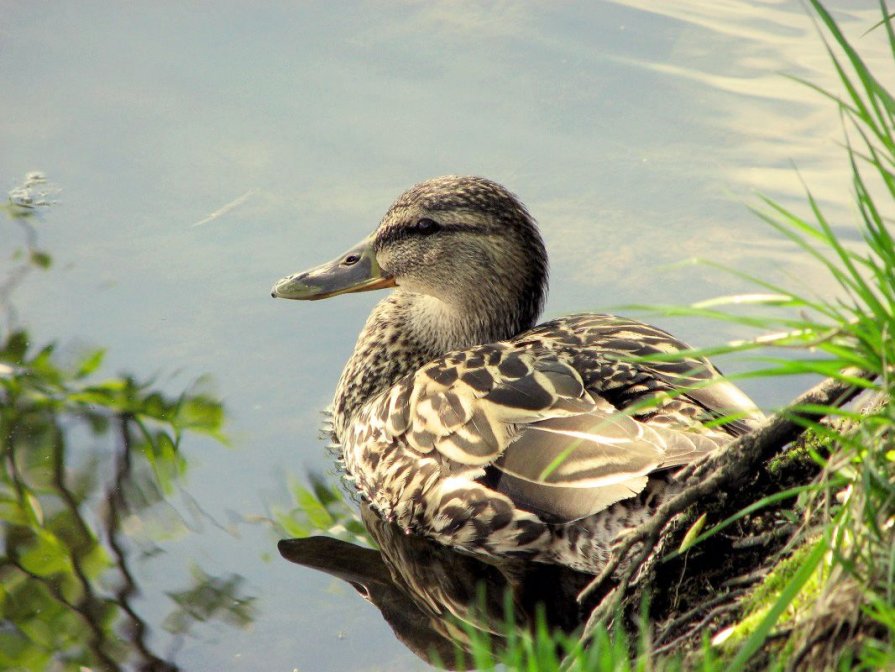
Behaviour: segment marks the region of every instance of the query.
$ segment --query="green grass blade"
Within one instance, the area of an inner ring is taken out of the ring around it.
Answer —
[[[812,7],[836,42],[845,54],[868,97],[868,103],[864,103],[853,84],[828,46],[831,58],[843,84],[858,107],[862,108],[860,118],[888,147],[895,147],[887,127],[887,115],[895,114],[895,101],[885,88],[881,86],[869,70],[863,60],[844,35],[830,14],[818,0],[810,0]],[[868,108],[872,108],[873,114]]]

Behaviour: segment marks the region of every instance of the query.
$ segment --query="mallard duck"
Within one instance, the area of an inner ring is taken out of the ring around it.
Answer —
[[[273,297],[314,301],[350,292],[395,288],[371,312],[339,380],[332,407],[333,436],[347,477],[382,518],[453,547],[484,555],[523,557],[595,573],[600,570],[618,533],[644,520],[676,485],[669,473],[750,430],[763,418],[754,403],[705,359],[684,355],[674,361],[644,360],[648,356],[685,352],[691,348],[662,330],[634,320],[603,314],[578,314],[535,325],[545,302],[549,272],[545,247],[533,217],[519,199],[501,185],[480,177],[446,176],[416,184],[394,201],[371,236],[332,261],[279,280],[272,289]]]

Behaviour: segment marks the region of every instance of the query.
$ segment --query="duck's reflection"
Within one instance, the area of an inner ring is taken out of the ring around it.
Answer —
[[[543,609],[549,625],[571,631],[581,623],[581,615],[575,596],[592,577],[562,567],[512,561],[499,563],[459,553],[423,537],[405,534],[398,526],[382,521],[367,505],[361,504],[362,520],[380,550],[375,550],[328,537],[314,537],[284,540],[279,543],[280,553],[289,561],[327,573],[349,583],[366,599],[377,607],[398,638],[420,658],[457,668],[457,653],[470,651],[469,628],[489,634],[493,647],[502,646],[509,610],[518,628],[534,627],[536,610]]]

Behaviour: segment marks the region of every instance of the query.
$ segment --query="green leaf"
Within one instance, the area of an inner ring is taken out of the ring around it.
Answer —
[[[696,543],[695,541],[704,527],[707,519],[707,514],[703,512],[697,519],[686,533],[678,548],[677,552],[682,553],[686,551]]]
[[[203,395],[184,397],[178,406],[175,417],[171,420],[179,427],[186,428],[211,434],[217,434],[223,425],[225,415],[223,407],[219,401]]]
[[[298,538],[302,538],[310,536],[313,531],[307,526],[302,524],[296,520],[295,516],[285,513],[275,511],[273,515],[277,524],[282,527],[286,534]]]
[[[21,365],[25,362],[25,357],[29,344],[28,334],[23,331],[15,331],[9,335],[0,352],[0,358],[6,361]]]
[[[320,530],[326,530],[333,525],[335,521],[329,512],[310,490],[301,486],[297,486],[295,494],[298,505],[307,517],[312,526]]]
[[[36,575],[45,577],[64,572],[71,572],[70,556],[66,548],[56,536],[41,528],[31,528],[35,535],[34,544],[19,556],[19,561],[23,568]]]
[[[77,379],[83,379],[96,371],[103,361],[105,353],[105,349],[98,349],[90,353],[79,362],[77,370],[74,376]]]
[[[28,526],[33,522],[34,518],[22,507],[18,498],[6,495],[0,496],[0,520],[8,525]]]
[[[51,265],[52,259],[50,255],[44,252],[36,250],[31,250],[29,257],[32,264],[42,269],[48,269]]]

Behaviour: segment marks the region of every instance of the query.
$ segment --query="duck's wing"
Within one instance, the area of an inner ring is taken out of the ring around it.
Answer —
[[[572,416],[590,412],[596,406],[575,369],[549,356],[538,357],[503,344],[491,344],[449,354],[423,367],[415,376],[406,407],[406,442],[421,453],[436,450],[448,460],[464,466],[481,467],[491,463],[503,452],[522,426],[550,418]]]
[[[668,428],[651,428],[623,414],[589,393],[574,367],[556,358],[527,351],[505,344],[491,344],[448,355],[432,362],[394,388],[380,401],[379,417],[388,418],[384,426],[391,435],[419,453],[439,455],[446,473],[484,478],[487,466],[493,486],[510,497],[518,507],[534,511],[553,521],[567,521],[587,516],[642,491],[651,472],[686,463],[718,445],[708,437]]]
[[[725,378],[708,359],[685,354],[692,348],[661,329],[635,320],[604,314],[585,314],[561,318],[544,324],[514,339],[517,344],[535,351],[553,352],[567,357],[581,374],[588,388],[609,401],[617,408],[629,408],[664,391],[679,396],[683,405],[690,404],[693,410],[700,408],[705,411],[702,421],[724,418],[723,430],[734,437],[753,430],[765,417],[748,396]],[[646,406],[643,413],[650,414],[650,408]],[[662,360],[670,354],[672,359]]]
[[[686,464],[719,446],[711,436],[659,426],[649,426],[617,411],[594,410],[587,414],[543,420],[529,425],[515,437],[494,465],[499,472],[496,488],[524,507],[553,522],[567,522],[594,514],[617,502],[637,495],[645,488],[649,474]]]

